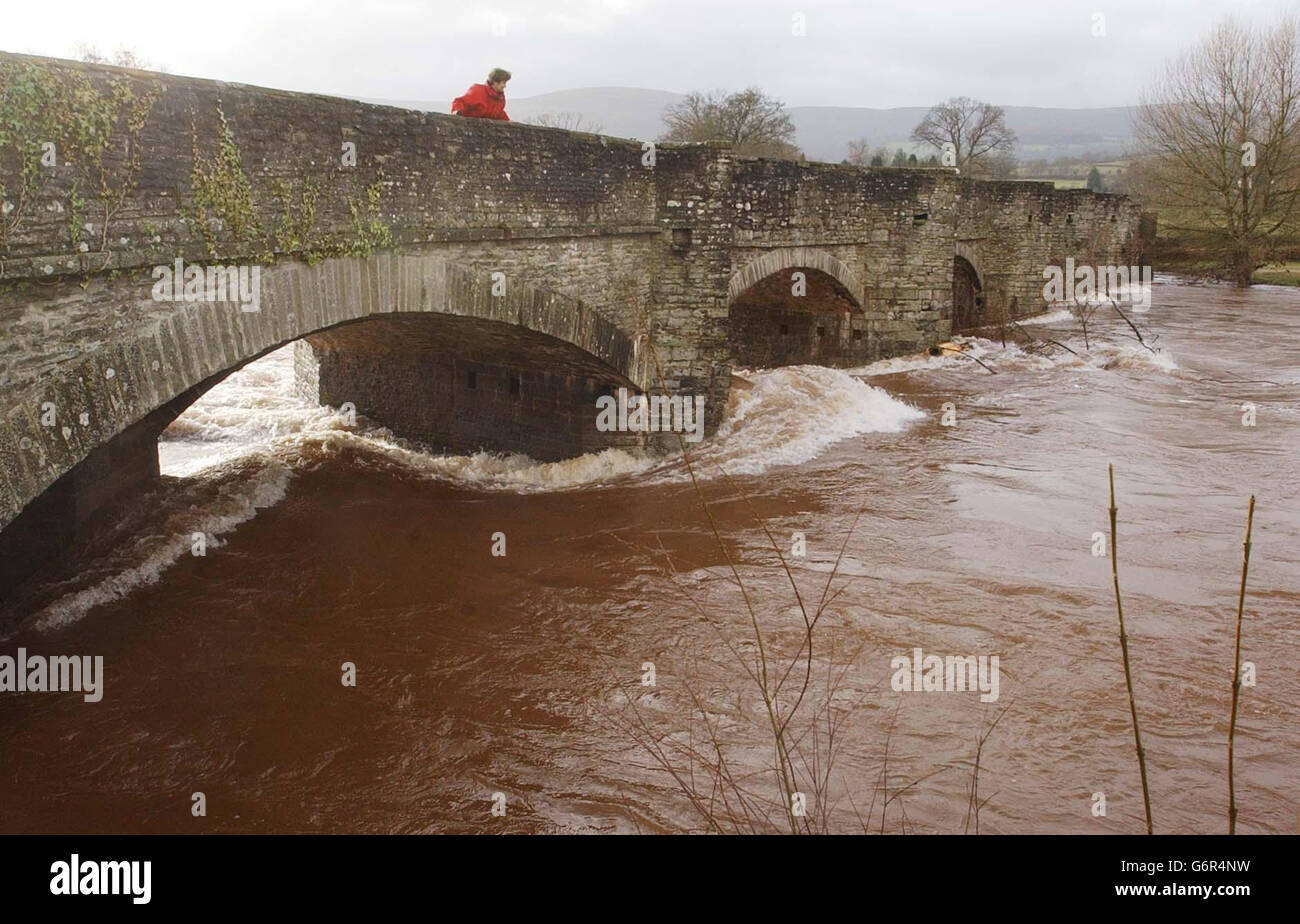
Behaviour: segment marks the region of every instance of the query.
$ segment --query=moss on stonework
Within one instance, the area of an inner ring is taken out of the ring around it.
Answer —
[[[110,226],[136,186],[141,165],[139,135],[164,87],[158,82],[142,86],[138,78],[114,77],[98,81],[78,70],[53,68],[25,62],[0,61],[0,254],[5,253],[26,219],[30,218],[50,182],[60,169],[70,169],[74,178],[67,196],[68,239],[74,249],[81,243],[86,209],[93,205],[100,224],[99,251],[107,253]]]
[[[322,177],[273,178],[270,182],[271,208],[258,203],[231,126],[219,106],[220,129],[216,152],[208,156],[201,151],[196,129],[192,129],[193,159],[191,197],[181,206],[187,218],[198,228],[210,257],[217,258],[234,250],[269,264],[284,256],[297,256],[313,264],[332,256],[368,256],[376,249],[391,246],[391,228],[382,219],[380,206],[383,190],[382,173],[364,190],[356,188],[360,181],[352,180],[353,191],[335,190],[344,197],[352,227],[348,232],[331,231],[321,227],[320,208],[328,182]]]

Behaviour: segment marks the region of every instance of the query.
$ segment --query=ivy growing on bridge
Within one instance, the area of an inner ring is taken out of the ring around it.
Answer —
[[[332,256],[368,256],[376,249],[392,245],[391,228],[382,220],[381,203],[383,188],[382,169],[370,185],[360,190],[358,180],[350,180],[334,191],[346,207],[352,225],[348,232],[329,231],[322,223],[321,206],[328,194],[326,178],[300,175],[289,179],[277,176],[269,181],[270,207],[260,205],[250,177],[243,167],[241,152],[225,114],[218,105],[220,128],[216,152],[208,156],[201,152],[196,125],[191,125],[193,164],[191,175],[191,197],[184,205],[185,216],[197,227],[210,257],[229,256],[230,245],[265,263],[274,262],[277,255],[298,255],[311,264]],[[225,241],[218,238],[220,229],[229,233]]]
[[[375,181],[366,188],[364,204],[351,196],[348,197],[349,210],[354,224],[354,237],[350,246],[344,251],[347,255],[358,256],[367,256],[375,249],[387,247],[392,243],[391,232],[387,224],[382,221],[379,208],[382,191],[383,174],[381,169]]]
[[[69,71],[66,82],[67,96],[60,102],[66,106],[64,142],[67,158],[99,204],[100,232],[100,252],[107,252],[109,226],[136,187],[141,167],[139,136],[163,90],[161,84],[155,83],[138,94],[128,78],[110,79],[106,95],[84,74]],[[120,143],[122,150],[121,159],[110,160],[106,155]]]
[[[74,249],[81,243],[86,208],[93,204],[100,223],[98,250],[107,254],[110,225],[136,187],[141,167],[139,136],[164,88],[157,81],[152,84],[123,76],[98,80],[80,70],[55,68],[19,61],[0,62],[0,256],[8,250],[13,238],[45,198],[50,185],[61,169],[70,168],[73,180],[62,196],[69,216],[68,239]]]
[[[9,238],[16,232],[48,184],[51,174],[42,164],[41,141],[53,139],[56,126],[52,118],[52,86],[47,72],[32,65],[0,62],[0,255],[7,250]]]
[[[216,258],[219,254],[213,225],[218,223],[230,232],[237,243],[246,244],[263,236],[254,206],[251,184],[243,169],[241,153],[223,109],[218,105],[220,125],[216,155],[204,156],[200,150],[197,125],[192,121],[191,131],[193,166],[191,173],[191,197],[183,208],[192,224],[198,228],[210,256]]]

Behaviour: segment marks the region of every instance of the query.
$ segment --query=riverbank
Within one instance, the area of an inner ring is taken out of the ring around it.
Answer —
[[[1157,237],[1144,254],[1144,261],[1153,266],[1156,272],[1174,275],[1195,281],[1231,282],[1227,270],[1222,263],[1196,244],[1182,240],[1162,237]],[[1256,269],[1252,278],[1253,284],[1300,286],[1300,243],[1279,247],[1283,260]]]

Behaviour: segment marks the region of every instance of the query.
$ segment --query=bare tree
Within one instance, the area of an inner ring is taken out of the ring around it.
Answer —
[[[998,154],[1011,155],[1017,139],[1015,133],[1006,126],[1003,108],[966,97],[955,97],[933,107],[911,133],[912,141],[928,143],[941,150],[950,143],[955,159],[955,166],[962,169],[977,169],[983,162]]]
[[[1270,31],[1244,27],[1229,19],[1221,23],[1201,44],[1166,64],[1164,71],[1143,94],[1135,128],[1145,153],[1140,188],[1145,198],[1160,210],[1163,227],[1202,243],[1239,286],[1249,285],[1254,269],[1263,263],[1273,240],[1296,230],[1300,192],[1300,20],[1289,16]]]
[[[588,119],[578,112],[560,112],[558,113],[543,113],[524,120],[529,123],[540,126],[558,128],[571,131],[577,131],[598,134],[603,133],[605,126],[601,122]]]
[[[795,129],[781,101],[767,95],[756,86],[729,95],[720,90],[707,93],[693,92],[683,100],[666,108],[663,119],[668,129],[660,140],[672,142],[698,142],[715,140],[731,142],[737,153],[759,156],[802,159],[802,153],[794,143]]]
[[[139,56],[132,50],[125,47],[120,47],[111,54],[101,53],[97,47],[83,42],[78,44],[76,51],[79,59],[85,63],[110,65],[141,70],[161,70]]]
[[[1068,310],[1081,327],[1085,342],[1085,349],[1091,351],[1089,332],[1089,326],[1100,306],[1100,302],[1076,298],[1068,305]]]
[[[870,148],[868,140],[864,137],[860,137],[849,142],[847,146],[847,155],[845,159],[847,163],[859,166],[867,166],[870,160]]]

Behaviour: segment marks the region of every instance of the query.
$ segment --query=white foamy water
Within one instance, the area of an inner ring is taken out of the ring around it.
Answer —
[[[293,465],[310,455],[330,456],[346,449],[368,450],[377,464],[397,466],[416,474],[488,488],[530,491],[576,488],[649,473],[658,480],[688,477],[669,457],[636,450],[610,449],[558,462],[539,462],[525,455],[482,452],[465,455],[434,455],[376,425],[349,427],[344,416],[334,410],[311,405],[294,396],[292,352],[287,346],[234,374],[194,404],[161,437],[159,447],[162,473],[186,477],[252,453],[270,453]],[[923,413],[843,371],[814,366],[795,366],[751,372],[745,384],[733,389],[727,416],[713,437],[688,448],[705,463],[704,477],[716,476],[719,465],[730,474],[756,474],[776,465],[804,463],[836,441],[868,432],[896,432]]]
[[[1022,326],[1050,324],[1072,321],[1073,316],[1069,308],[1058,308],[1018,321]]]
[[[924,413],[841,370],[812,366],[795,366],[755,372],[732,389],[727,416],[713,437],[687,447],[698,478],[760,473],[773,467],[807,462],[835,442],[868,432],[897,432]],[[385,461],[401,463],[413,472],[487,488],[531,491],[586,487],[637,477],[644,482],[683,481],[690,477],[676,452],[666,457],[649,451],[610,449],[554,463],[538,462],[524,455],[504,455],[484,452],[466,456],[437,456],[421,451],[380,430],[364,434],[330,434],[324,442],[341,443],[351,439],[381,452]]]
[[[287,346],[234,374],[194,404],[163,435],[158,446],[163,474],[188,477],[258,453],[278,460],[292,468],[354,449],[371,465],[487,489],[525,491],[562,490],[609,483],[635,477],[659,482],[688,478],[675,453],[671,457],[634,449],[610,449],[558,462],[540,462],[525,455],[488,452],[439,456],[364,421],[351,426],[340,412],[305,402],[294,395],[292,350]],[[1169,372],[1178,367],[1167,351],[1153,351],[1124,336],[1094,337],[1088,350],[1080,335],[1043,326],[1071,320],[1065,309],[1033,318],[1043,337],[1053,336],[1080,355],[1055,347],[1034,350],[981,338],[954,338],[969,347],[964,354],[901,356],[847,371],[811,365],[745,371],[732,391],[726,417],[713,437],[687,448],[698,462],[696,476],[716,477],[720,469],[729,474],[757,474],[775,466],[805,463],[840,440],[871,432],[897,432],[924,413],[861,379],[890,374],[966,368],[984,375],[975,358],[996,369],[1039,371],[1062,368],[1090,371],[1133,366]]]
[[[968,347],[963,352],[945,352],[938,356],[922,354],[885,359],[846,371],[851,375],[867,378],[911,372],[919,372],[969,367],[972,372],[988,372],[974,360],[979,360],[995,371],[1104,370],[1120,367],[1148,368],[1170,373],[1179,368],[1170,352],[1156,344],[1144,345],[1126,332],[1099,324],[1088,341],[1076,329],[1056,330],[1049,328],[1033,332],[1040,341],[1054,340],[1068,349],[1056,344],[1042,342],[1036,347],[1028,348],[1013,340],[1010,330],[1005,348],[999,341],[978,337],[955,336],[951,342]],[[1023,326],[1034,325],[1042,328],[1054,323],[1071,322],[1072,316],[1067,309],[1019,322]]]
[[[729,474],[758,474],[774,466],[799,464],[813,459],[833,443],[868,432],[899,432],[910,422],[924,418],[924,412],[842,370],[816,366],[791,366],[753,372],[749,387],[733,388],[728,416],[710,441],[701,444],[698,455],[708,468],[721,467]]]
[[[291,343],[230,375],[187,409],[161,436],[159,442],[159,465],[163,475],[189,476],[217,464],[246,456],[255,451],[274,451],[276,447],[292,444],[299,437],[346,428],[346,418],[334,409],[306,403],[294,394],[293,348]]]
[[[137,587],[154,582],[183,555],[193,554],[196,533],[201,534],[207,549],[223,545],[222,536],[284,498],[292,473],[290,468],[275,459],[257,455],[238,462],[221,464],[207,472],[207,476],[167,491],[170,496],[146,509],[138,509],[118,526],[116,539],[106,545],[110,549],[68,584],[77,586],[38,613],[33,625],[43,631],[67,625],[83,617],[93,607],[125,596]],[[151,512],[157,516],[146,524],[145,520]]]
[[[358,450],[363,464],[485,489],[525,492],[572,489],[638,478],[649,482],[682,481],[689,477],[679,460],[645,451],[611,449],[549,464],[518,454],[434,455],[378,426],[350,426],[342,413],[306,403],[294,395],[292,351],[285,347],[232,375],[189,408],[159,439],[161,473],[179,480],[167,482],[120,524],[110,550],[69,583],[66,592],[37,615],[34,626],[44,631],[73,623],[97,605],[121,598],[137,587],[154,582],[182,556],[191,554],[195,533],[202,533],[208,546],[217,548],[228,533],[284,498],[295,470],[348,450]],[[841,370],[810,366],[755,371],[733,389],[727,416],[714,437],[689,446],[697,477],[707,479],[726,474],[757,474],[775,466],[805,463],[839,440],[870,432],[898,432],[924,413]]]

